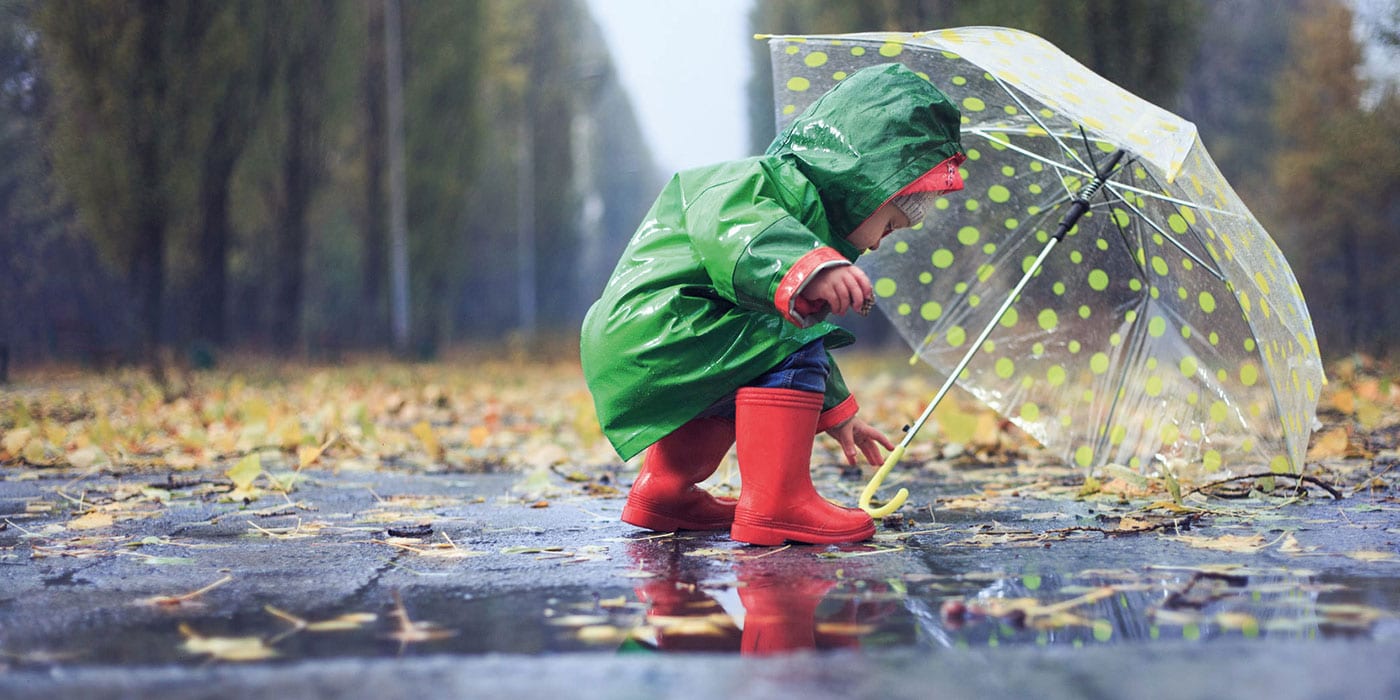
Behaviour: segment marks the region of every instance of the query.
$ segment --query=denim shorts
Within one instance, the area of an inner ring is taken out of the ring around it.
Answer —
[[[823,340],[819,339],[805,345],[768,371],[745,384],[746,387],[786,389],[824,394],[830,368]],[[735,415],[735,393],[732,392],[701,412],[697,417],[702,418],[718,417],[732,419]]]

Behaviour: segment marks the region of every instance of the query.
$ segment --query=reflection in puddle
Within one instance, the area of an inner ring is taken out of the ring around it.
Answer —
[[[1232,565],[1083,571],[1071,574],[902,574],[878,579],[879,569],[859,565],[860,548],[833,552],[689,548],[674,540],[629,542],[629,552],[638,581],[628,609],[636,623],[616,618],[585,633],[608,645],[623,637],[622,648],[668,651],[705,651],[765,654],[807,649],[920,647],[961,648],[1022,644],[1075,646],[1167,640],[1204,641],[1214,639],[1308,639],[1332,637],[1394,638],[1400,633],[1395,612],[1400,604],[1394,579],[1335,578],[1303,570]],[[615,637],[602,634],[602,628],[613,628]],[[823,555],[842,559],[838,562],[818,558]]]
[[[599,565],[596,585],[516,587],[490,592],[475,587],[429,586],[370,590],[325,608],[300,608],[275,596],[257,596],[218,605],[217,594],[176,604],[126,603],[110,614],[65,617],[65,633],[54,637],[51,624],[0,631],[0,664],[14,667],[93,663],[189,664],[257,659],[281,660],[438,654],[549,654],[569,652],[706,652],[760,654],[839,649],[950,649],[1013,645],[1067,646],[1325,638],[1400,639],[1400,578],[1380,576],[1347,576],[1294,569],[1237,566],[1148,567],[1070,572],[930,570],[894,546],[751,548],[716,538],[653,537],[633,539],[606,549],[614,565]]]

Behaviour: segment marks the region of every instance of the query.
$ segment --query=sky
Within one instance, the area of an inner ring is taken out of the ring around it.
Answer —
[[[748,132],[744,90],[750,75],[749,54],[752,34],[748,26],[748,14],[752,0],[586,0],[589,7],[601,27],[622,82],[631,97],[645,135],[660,168],[671,171],[747,156]]]

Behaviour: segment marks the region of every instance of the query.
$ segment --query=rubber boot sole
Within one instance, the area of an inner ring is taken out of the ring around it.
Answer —
[[[843,532],[832,532],[828,530],[816,532],[803,528],[779,524],[763,525],[740,522],[737,518],[731,529],[731,539],[753,545],[770,546],[781,545],[788,540],[806,544],[832,544],[860,542],[872,538],[876,530],[873,520],[864,526]]]
[[[658,532],[672,532],[680,530],[703,531],[718,531],[730,529],[732,522],[732,517],[701,520],[671,515],[634,496],[630,497],[619,518],[624,522],[641,528]]]

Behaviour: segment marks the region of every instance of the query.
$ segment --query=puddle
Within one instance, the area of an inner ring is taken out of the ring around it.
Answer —
[[[851,577],[847,567],[792,566],[788,561],[732,557],[727,578],[712,571],[706,579],[662,566],[635,588],[633,600],[646,605],[641,623],[595,621],[577,628],[581,638],[602,635],[601,624],[616,625],[632,647],[659,650],[776,653],[800,649],[875,648],[964,648],[1009,645],[1083,645],[1243,639],[1400,638],[1400,579],[1334,576],[1309,571],[1227,565],[1082,571],[1068,574],[1028,573],[904,574],[882,578]]]
[[[1073,647],[1223,640],[1400,639],[1400,579],[1249,566],[1151,566],[1115,570],[946,572],[906,571],[910,559],[869,547],[816,553],[810,548],[763,550],[697,541],[639,540],[622,544],[624,566],[598,577],[609,585],[522,590],[488,595],[461,588],[436,586],[394,591],[373,589],[340,610],[288,611],[275,599],[241,601],[242,609],[232,612],[190,604],[142,607],[102,613],[61,639],[81,640],[81,650],[48,646],[10,634],[2,651],[14,666],[78,663],[197,664],[212,661],[299,659],[436,654],[503,654],[700,652],[770,654],[809,649],[948,649],[1027,645]]]

